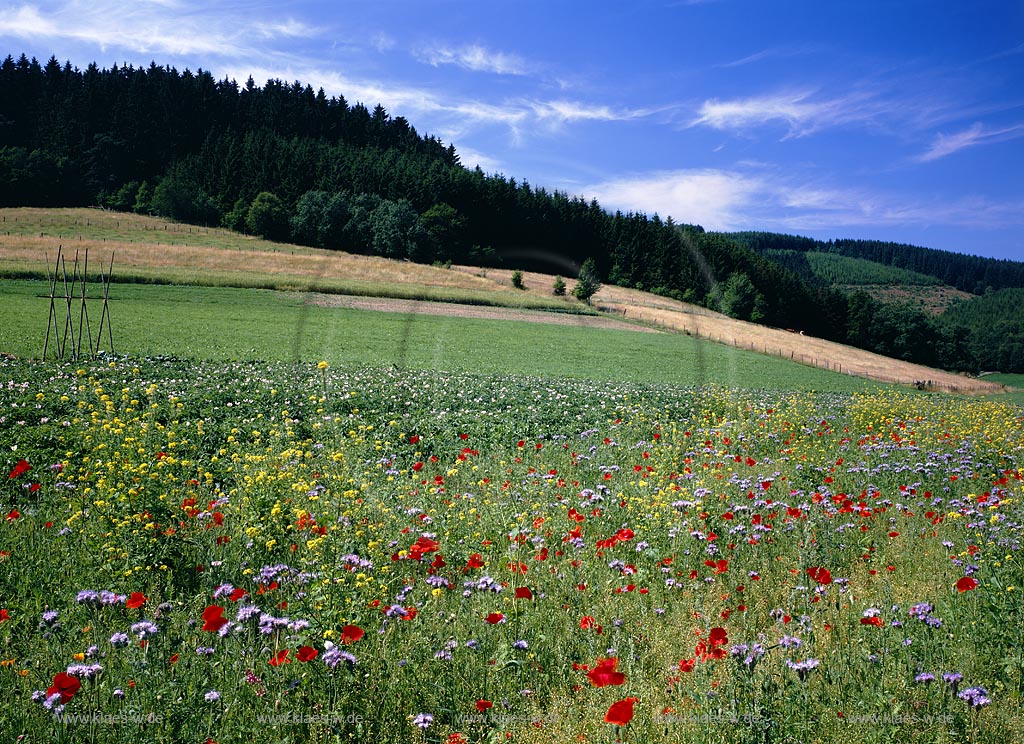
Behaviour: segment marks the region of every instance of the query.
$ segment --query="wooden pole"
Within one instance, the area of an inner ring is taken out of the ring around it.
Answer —
[[[111,256],[109,269],[105,277],[104,276],[101,263],[100,279],[103,289],[103,300],[99,333],[97,338],[96,349],[98,354],[105,320],[108,333],[108,342],[112,354],[114,350],[108,303],[110,279],[111,280],[114,255],[112,251]]]
[[[86,331],[88,335],[88,349],[90,358],[94,356],[93,343],[91,332],[91,325],[89,319],[87,308],[87,282],[88,260],[88,247],[85,251],[84,265],[82,276],[82,285],[79,327],[79,350],[83,339],[82,329],[83,317]]]
[[[50,289],[49,295],[50,303],[48,318],[48,323],[42,357],[45,362],[48,349],[48,344],[50,336],[51,324],[54,330],[55,342],[56,344],[57,329],[57,325],[55,305],[55,290],[57,269],[56,266],[52,278],[50,273],[48,256],[48,252],[44,252],[48,281]],[[60,246],[58,252],[57,264],[59,267]]]

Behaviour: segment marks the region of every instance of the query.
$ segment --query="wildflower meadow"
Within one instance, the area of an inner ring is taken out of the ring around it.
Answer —
[[[1007,742],[1024,740],[1024,569],[1021,552],[1024,413],[1017,405],[888,389],[850,394],[677,387],[330,366],[110,358],[92,363],[0,362],[0,733],[10,742],[575,742]]]

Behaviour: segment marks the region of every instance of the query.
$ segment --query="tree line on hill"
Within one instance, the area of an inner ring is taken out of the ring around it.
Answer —
[[[856,345],[903,359],[956,370],[978,369],[963,328],[810,281],[735,238],[639,213],[607,212],[596,202],[462,165],[453,146],[420,134],[406,119],[295,83],[216,80],[211,74],[155,65],[75,68],[52,58],[44,65],[23,55],[0,63],[0,206],[69,206],[98,204],[112,209],[156,214],[187,222],[223,226],[279,240],[421,262],[455,262],[572,275],[590,258],[600,280],[705,305],[736,317]]]
[[[980,295],[987,291],[1024,286],[1024,262],[989,258],[885,241],[844,239],[823,241],[805,237],[766,232],[747,231],[726,233],[731,239],[759,253],[785,251],[799,254],[823,253],[865,260],[886,266],[911,271],[932,277],[944,283],[971,294]]]

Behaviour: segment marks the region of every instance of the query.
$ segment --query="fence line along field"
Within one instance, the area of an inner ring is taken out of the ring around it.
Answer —
[[[1023,411],[1005,403],[884,389],[853,393],[816,393],[630,383],[335,366],[313,359],[297,364],[108,357],[90,365],[0,360],[0,680],[5,700],[0,730],[19,741],[374,742],[1003,742],[1024,740],[1024,568],[1021,561]]]

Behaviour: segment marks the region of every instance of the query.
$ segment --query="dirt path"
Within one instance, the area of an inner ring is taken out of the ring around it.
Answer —
[[[517,321],[623,330],[636,332],[655,333],[662,332],[655,328],[602,315],[584,315],[449,303],[371,297],[319,294],[308,295],[308,303],[323,307],[345,307],[375,311],[411,314],[420,314]]]

